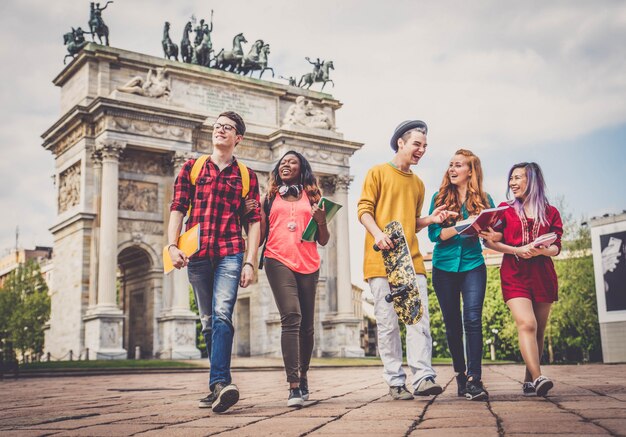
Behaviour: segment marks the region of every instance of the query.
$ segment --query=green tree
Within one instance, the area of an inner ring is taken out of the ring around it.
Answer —
[[[28,352],[42,353],[44,344],[44,326],[50,315],[50,299],[48,295],[48,289],[38,264],[34,260],[20,265],[10,273],[0,292],[0,330],[6,332],[15,349],[19,349],[24,355]]]

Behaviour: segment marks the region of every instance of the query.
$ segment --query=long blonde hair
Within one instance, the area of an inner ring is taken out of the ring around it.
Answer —
[[[467,158],[470,174],[465,203],[466,209],[471,216],[479,213],[490,205],[486,194],[483,190],[483,174],[480,159],[470,151],[465,149],[460,149],[455,152],[455,155],[460,155]],[[459,215],[455,218],[449,218],[443,225],[453,225],[458,220],[462,220],[461,210],[462,206],[456,185],[452,184],[449,176],[449,172],[446,171],[443,178],[438,194],[435,200],[435,207],[443,205],[447,205],[446,210],[457,212]]]

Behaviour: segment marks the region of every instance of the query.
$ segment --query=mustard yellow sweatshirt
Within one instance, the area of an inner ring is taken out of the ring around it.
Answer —
[[[414,265],[417,274],[426,274],[422,255],[419,250],[418,240],[416,234],[416,219],[420,217],[424,200],[425,190],[422,180],[412,172],[406,173],[396,168],[389,163],[385,163],[376,166],[369,170],[364,182],[361,197],[358,203],[358,215],[359,221],[364,213],[370,213],[374,218],[379,228],[383,229],[389,222],[396,220],[402,224]],[[364,263],[364,280],[375,277],[385,277],[386,273],[381,253],[373,250],[374,238],[370,233],[366,231]]]

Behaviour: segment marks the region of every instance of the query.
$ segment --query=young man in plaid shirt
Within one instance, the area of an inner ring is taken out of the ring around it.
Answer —
[[[223,112],[213,125],[213,152],[198,175],[195,185],[191,184],[190,175],[196,159],[192,159],[185,163],[176,179],[168,229],[168,250],[175,267],[179,269],[188,265],[188,274],[200,314],[203,334],[207,345],[210,361],[209,395],[200,401],[199,405],[202,409],[211,407],[214,412],[224,412],[239,400],[239,390],[231,381],[230,365],[234,331],[232,316],[239,286],[245,288],[252,282],[260,235],[259,186],[257,176],[249,169],[250,182],[248,198],[242,198],[243,183],[239,166],[233,154],[234,148],[242,139],[246,129],[243,119],[235,112]],[[184,218],[191,203],[192,209],[187,225],[187,230],[199,223],[200,227],[200,250],[188,259],[176,246]],[[244,201],[254,206],[245,217],[249,224],[248,235],[248,250],[244,263],[245,242],[242,236],[242,216],[245,210]]]

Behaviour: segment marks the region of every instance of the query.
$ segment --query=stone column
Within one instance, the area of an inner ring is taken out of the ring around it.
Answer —
[[[335,196],[335,200],[344,207],[335,216],[336,223],[337,253],[337,310],[338,316],[354,316],[354,311],[352,301],[352,291],[350,261],[349,232],[348,197],[348,188],[353,178],[348,175],[341,175],[336,177]]]
[[[198,316],[190,310],[189,295],[189,283],[186,269],[176,270],[167,275],[164,281],[164,294],[167,298],[161,314],[157,319],[161,341],[161,349],[158,354],[159,358],[170,359],[196,359],[202,357],[200,352],[195,346],[195,324]],[[192,154],[184,152],[175,152],[172,158],[172,165],[175,178],[186,161],[191,158]],[[164,246],[167,242],[167,229],[164,238]],[[170,202],[171,198],[165,201]]]
[[[100,235],[98,281],[97,306],[101,309],[108,309],[116,312],[119,311],[116,301],[117,248],[118,200],[118,184],[119,158],[125,146],[117,142],[108,141],[97,144],[97,150],[102,158],[102,183],[100,217]]]
[[[104,140],[97,143],[96,152],[102,160],[101,187],[101,194],[99,242],[97,257],[98,267],[98,283],[96,304],[88,309],[84,318],[85,326],[85,345],[89,350],[89,359],[127,359],[127,352],[123,347],[123,324],[125,316],[117,306],[116,297],[117,286],[116,281],[117,268],[118,212],[118,172],[119,158],[125,146],[119,142]]]
[[[348,187],[353,178],[348,175],[339,175],[332,177],[324,177],[324,193],[334,193],[333,200],[343,206],[334,219],[334,234],[330,237],[336,239],[336,261],[337,265],[336,276],[337,313],[322,322],[323,330],[323,345],[322,356],[359,357],[364,356],[364,352],[360,345],[360,319],[355,315],[352,298],[352,289],[350,267]]]
[[[89,302],[88,307],[93,308],[97,303],[98,265],[98,261],[100,214],[101,182],[102,170],[102,157],[99,150],[94,149],[91,155],[93,166],[93,190],[94,194],[93,203],[93,210],[95,217],[92,227],[90,254],[90,273]]]

